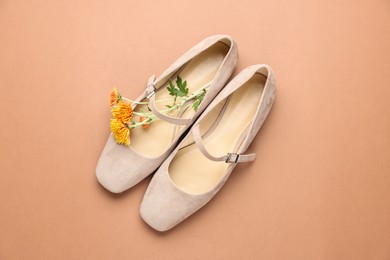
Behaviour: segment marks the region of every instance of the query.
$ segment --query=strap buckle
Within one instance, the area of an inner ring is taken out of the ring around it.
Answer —
[[[236,163],[238,162],[240,155],[236,153],[228,153],[226,157],[225,163],[234,163],[232,162]]]
[[[147,86],[146,91],[146,96],[149,100],[155,93],[155,91],[156,89],[154,84],[151,84]]]

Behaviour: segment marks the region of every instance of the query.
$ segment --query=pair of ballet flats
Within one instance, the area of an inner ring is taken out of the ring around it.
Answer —
[[[247,67],[229,81],[238,60],[237,46],[233,38],[227,35],[214,35],[203,40],[183,55],[158,77],[150,77],[142,94],[135,100],[125,99],[116,89],[110,94],[113,118],[110,123],[111,133],[98,162],[96,170],[97,181],[110,192],[119,193],[132,187],[149,175],[155,173],[147,189],[140,207],[140,215],[147,224],[158,231],[166,231],[177,225],[207,203],[222,187],[238,163],[249,162],[255,160],[255,153],[247,154],[246,151],[267,117],[275,98],[276,91],[274,75],[269,65],[260,64]]]

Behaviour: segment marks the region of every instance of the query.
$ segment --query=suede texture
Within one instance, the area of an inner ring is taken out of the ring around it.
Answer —
[[[197,111],[186,126],[180,132],[172,142],[169,148],[159,156],[154,158],[149,158],[138,154],[135,150],[130,147],[116,144],[114,138],[110,135],[96,167],[96,175],[99,183],[108,190],[114,193],[119,193],[131,188],[156,170],[169,155],[176,146],[180,138],[188,129],[226,84],[233,72],[238,60],[238,54],[237,45],[231,36],[223,35],[215,35],[205,39],[196,45],[184,54],[163,72],[155,81],[155,89],[161,87],[166,80],[192,59],[202,52],[218,42],[223,42],[230,48],[214,78],[209,89]],[[135,100],[140,101],[146,97],[146,91]]]
[[[191,131],[188,134],[161,166],[152,179],[141,203],[140,212],[141,216],[147,224],[156,230],[161,231],[167,231],[181,222],[202,207],[213,198],[226,182],[237,163],[231,163],[226,172],[213,189],[203,194],[189,194],[178,188],[171,179],[169,173],[169,165],[181,147],[186,143],[186,139],[192,137]],[[276,93],[275,79],[271,68],[267,65],[254,65],[247,68],[237,75],[220,93],[195,123],[194,126],[197,126],[207,114],[213,110],[216,106],[239,88],[252,77],[256,73],[260,73],[267,77],[263,92],[255,116],[243,141],[239,146],[237,153],[241,154],[245,152],[256,135],[267,117],[275,99]]]

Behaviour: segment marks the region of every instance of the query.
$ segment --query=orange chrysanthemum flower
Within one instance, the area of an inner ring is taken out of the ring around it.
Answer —
[[[117,119],[111,119],[110,126],[110,128],[116,141],[118,144],[122,144],[129,145],[130,143],[130,130],[124,123]]]
[[[116,88],[113,88],[113,89],[110,94],[110,105],[113,106],[117,104],[121,100],[121,96],[119,92],[118,92]]]
[[[112,108],[111,111],[114,118],[119,120],[126,124],[127,123],[130,121],[133,115],[133,111],[131,106],[130,103],[126,103],[122,101],[120,101],[118,106]]]
[[[141,125],[143,129],[144,129],[148,128],[150,124],[147,122]],[[144,122],[146,118],[144,116],[140,116],[139,118],[139,122]]]

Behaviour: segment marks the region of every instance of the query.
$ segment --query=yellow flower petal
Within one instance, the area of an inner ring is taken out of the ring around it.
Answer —
[[[120,120],[116,119],[111,119],[110,126],[110,128],[116,141],[118,144],[122,144],[129,145],[130,143],[130,129],[123,123]]]
[[[121,99],[121,95],[119,93],[116,88],[113,88],[113,89],[110,94],[110,105],[113,106],[117,104]]]
[[[128,123],[131,119],[133,115],[133,111],[131,105],[122,101],[120,101],[118,106],[112,108],[111,111],[114,118],[119,120],[123,122],[124,123]]]

